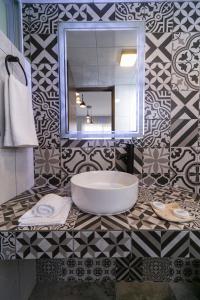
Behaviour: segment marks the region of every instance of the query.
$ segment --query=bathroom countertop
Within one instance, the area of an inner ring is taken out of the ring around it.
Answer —
[[[188,192],[180,188],[148,186],[141,185],[140,187],[138,200],[135,206],[130,210],[122,214],[111,216],[97,216],[82,212],[73,204],[65,225],[49,226],[38,226],[18,227],[18,218],[28,210],[44,195],[48,193],[55,193],[59,195],[70,195],[70,187],[63,188],[47,187],[35,187],[8,201],[0,206],[0,259],[50,258],[54,257],[59,258],[74,255],[78,257],[118,257],[126,257],[130,251],[136,255],[145,255],[150,252],[152,257],[159,257],[165,249],[165,257],[172,254],[166,245],[170,244],[173,249],[175,244],[180,246],[176,250],[179,256],[184,257],[200,255],[200,200]],[[157,217],[153,211],[149,203],[151,201],[161,201],[167,203],[176,201],[193,213],[196,218],[194,222],[188,223],[174,223],[162,220]],[[111,249],[110,244],[115,245],[115,251]],[[104,247],[104,250],[99,250],[99,247]],[[87,244],[87,251],[83,249]],[[105,243],[110,245],[106,248]]]

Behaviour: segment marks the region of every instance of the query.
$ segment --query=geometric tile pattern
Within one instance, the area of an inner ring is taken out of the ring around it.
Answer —
[[[169,173],[163,173],[165,174],[159,173],[143,173],[142,176],[142,180],[145,185],[149,186],[153,185],[160,186],[166,186],[170,184],[170,178]]]
[[[171,148],[171,158],[170,162],[171,166],[171,181],[172,185],[178,184],[179,185],[186,188],[186,189],[190,190],[194,193],[198,193],[198,188],[200,184],[200,167],[199,152],[199,148],[193,147],[178,147],[174,148]]]
[[[200,34],[198,33],[191,34],[185,33],[174,34],[172,43],[173,51],[172,63],[173,67],[172,74],[172,90],[199,90],[199,67],[200,49],[199,51]]]
[[[182,147],[193,146],[197,145],[198,135],[198,120],[192,119],[186,120],[188,119],[175,119],[177,120],[173,120],[171,126],[171,146],[174,147]]]
[[[16,257],[19,259],[29,259],[50,258],[66,258],[72,256],[73,250],[73,241],[71,232],[54,231],[49,232],[26,232],[16,233]]]
[[[137,232],[132,232],[132,253],[137,257],[160,257],[160,256],[161,248],[160,250],[161,243],[160,238],[161,240],[161,232],[159,231],[135,231]]]
[[[34,152],[34,162],[35,180],[35,184],[39,186],[46,184],[46,185],[51,184],[56,186],[60,184],[61,171],[60,170],[60,150],[55,148],[47,149],[36,148]]]
[[[105,4],[107,3],[97,4],[91,3],[91,4],[87,6],[87,21],[94,21],[92,22],[101,21],[114,21],[115,19],[115,4],[109,3]]]
[[[188,175],[169,173],[164,171],[150,172],[143,168],[143,148],[149,148],[188,147],[196,146],[199,138],[198,125],[199,112],[200,56],[199,46],[200,36],[199,32],[200,24],[200,5],[197,1],[171,2],[167,1],[159,2],[143,2],[137,3],[91,3],[87,4],[63,3],[23,4],[23,30],[25,55],[30,59],[32,65],[33,101],[34,112],[40,149],[60,149],[59,116],[60,116],[59,99],[58,38],[58,23],[68,21],[73,22],[100,21],[122,21],[139,20],[145,22],[146,38],[145,56],[146,62],[145,103],[145,136],[133,142],[139,150],[138,155],[135,155],[134,173],[141,175],[145,184],[167,185],[171,179],[173,183],[187,187],[192,191],[199,192],[200,188],[195,182],[195,188],[181,183],[187,180]],[[63,174],[35,173],[37,185],[46,184],[60,185],[61,180],[64,186],[73,174],[67,172],[62,163],[60,169]],[[122,144],[128,141],[121,141],[113,142],[107,141],[64,141],[65,149],[85,146],[94,147],[112,147],[114,143],[119,149],[117,151],[124,153]],[[125,159],[117,159],[113,158],[112,167],[122,171],[126,171],[126,164]],[[91,169],[96,165],[96,157],[93,163]],[[76,159],[81,158],[76,151]],[[78,164],[73,158],[72,163]],[[197,170],[191,173],[198,174]],[[104,168],[104,158],[103,165],[99,169]],[[60,161],[62,155],[60,151]]]
[[[85,231],[83,230],[74,234],[74,253],[76,257],[83,258],[87,258],[110,257],[126,257],[130,254],[131,250],[131,238],[129,233],[125,231],[108,231],[104,232],[92,231]]]
[[[179,188],[167,186],[160,188],[156,186],[146,187],[147,186],[140,187],[138,200],[134,207],[125,213],[111,216],[102,216],[92,215],[79,211],[79,209],[73,205],[65,224],[57,226],[41,226],[17,227],[19,217],[20,217],[29,209],[43,196],[48,193],[55,193],[61,196],[65,195],[70,196],[69,186],[65,188],[56,188],[53,186],[46,188],[41,188],[37,187],[30,190],[5,203],[0,206],[0,231],[7,231],[13,230],[18,231],[46,231],[73,230],[77,232],[82,231],[114,231],[121,232],[119,231],[140,230],[150,231],[156,230],[160,231],[165,230],[176,230],[178,231],[189,228],[193,230],[200,228],[199,202],[195,202],[192,194],[188,193],[186,190],[182,190]],[[155,201],[172,202],[178,201],[181,205],[189,210],[196,217],[195,221],[188,224],[181,223],[181,224],[169,222],[157,218],[149,203],[154,199]]]
[[[132,274],[126,275],[123,270],[118,276],[133,276],[139,277],[140,273],[140,262],[134,258],[143,257],[170,257],[174,258],[181,257],[198,257],[200,220],[200,204],[199,200],[194,201],[191,194],[179,188],[170,187],[160,188],[153,186],[147,188],[144,186],[140,188],[138,202],[131,210],[123,214],[112,216],[94,216],[81,212],[73,205],[65,224],[61,226],[41,226],[17,227],[18,222],[18,218],[34,205],[41,197],[47,193],[55,193],[59,195],[70,195],[68,189],[44,188],[34,188],[0,206],[0,226],[2,234],[0,236],[0,255],[1,259],[11,259],[15,257],[15,234],[16,236],[16,244],[17,258],[22,259],[55,258],[61,258],[70,257],[74,255],[79,258],[95,258],[112,257],[117,258],[128,257],[132,254],[132,264],[139,267],[137,272],[130,270]],[[187,209],[195,217],[195,221],[188,223],[174,223],[162,220],[157,217],[153,211],[149,203],[151,200],[160,201],[165,203],[178,202],[182,207]],[[123,264],[129,263],[124,260]]]
[[[49,34],[54,33],[57,31],[58,19],[58,5],[56,4],[42,4],[44,5],[38,4],[33,4],[30,9],[30,29],[32,34],[35,33]]]
[[[169,170],[169,149],[167,148],[145,148],[143,154],[143,158],[144,162],[143,169],[145,173],[159,173],[163,174],[168,172]]]
[[[37,282],[51,282],[55,281],[78,282],[82,281],[87,282],[99,282],[104,283],[112,281],[119,281],[123,280],[129,282],[133,281],[140,282],[146,281],[157,282],[200,282],[200,263],[199,259],[179,258],[175,259],[165,258],[135,258],[133,255],[126,258],[119,258],[115,259],[111,258],[85,259],[72,258],[64,259],[54,259],[36,260],[36,270]],[[73,290],[75,287],[73,284]]]
[[[200,232],[198,231],[190,231],[190,257],[198,259],[200,259]]]
[[[0,235],[0,260],[10,260],[15,259],[15,235],[13,233],[9,232],[1,232]]]
[[[156,92],[166,92],[164,93],[170,92],[171,88],[171,62],[164,63],[158,62],[155,62],[151,63],[146,63],[145,66],[145,87],[146,89],[150,89]]]
[[[187,231],[165,231],[161,232],[161,257],[169,257],[173,258],[182,257],[189,257],[189,232]]]
[[[198,1],[185,1],[181,2],[175,2],[174,13],[174,32],[180,31],[187,32],[191,32],[200,31],[200,6]]]
[[[155,147],[157,148],[164,147],[164,148],[169,146],[170,140],[170,121],[168,120],[151,120],[147,119],[144,123],[144,133],[143,144],[144,148]]]
[[[116,20],[122,21],[140,20],[144,20],[146,24],[146,31],[149,32],[171,32],[173,28],[173,20],[174,4],[169,2],[159,3],[158,2],[153,4],[151,3],[147,3],[143,2],[145,3],[117,3],[116,6]]]
[[[39,142],[39,146],[42,148],[50,148],[53,146],[59,147],[60,143],[59,138],[59,99],[56,93],[54,91],[52,92],[34,92],[32,96],[33,96],[33,103],[35,122],[36,126],[36,130]]]
[[[114,169],[114,165],[115,153],[114,148],[68,148],[62,147],[62,156],[61,160],[62,174],[62,183],[64,184],[68,182],[72,175],[83,172],[97,170],[110,170]]]
[[[58,4],[59,14],[59,21],[65,22],[66,21],[87,21],[87,5],[85,4],[68,4],[62,3],[64,4]]]
[[[172,96],[171,107],[171,118],[178,119],[194,119],[198,118],[199,114],[199,92],[193,91],[172,91],[171,98]]]
[[[146,40],[145,45],[146,49],[145,54],[145,61],[148,63],[158,62],[161,63],[171,62],[171,56],[172,48],[171,50],[172,44],[172,34],[170,33],[147,33],[146,36]]]
[[[144,258],[143,261],[143,280],[145,281],[162,282],[166,282],[170,281],[172,274],[172,263],[170,259],[168,258]]]
[[[198,91],[199,89],[199,75],[200,77],[199,68],[199,63],[195,61],[193,61],[188,65],[184,62],[178,62],[176,65],[176,61],[173,60],[172,70],[171,77],[171,84],[172,90],[185,91],[189,91],[193,90]]]
[[[142,281],[143,269],[143,259],[141,258],[136,257],[133,255],[129,255],[128,257],[124,258],[117,258],[116,261],[116,280],[119,281]]]
[[[171,98],[169,93],[167,92],[158,92],[150,90],[146,90],[145,93],[145,119],[170,119],[171,103]]]
[[[31,40],[30,38],[31,46],[31,60],[33,64],[57,64],[58,62],[58,52],[57,35],[55,34],[31,34]]]
[[[37,260],[36,266],[37,268],[37,282],[50,281],[82,281],[89,282],[104,281],[108,281],[115,280],[115,274],[116,264],[115,259],[107,258],[92,259],[92,258],[81,259],[73,258],[66,259],[55,259]]]
[[[198,259],[193,259],[185,258],[187,259],[181,258],[177,258],[179,259],[172,259],[172,271],[173,271],[171,279],[172,281],[177,282],[183,281],[184,282],[199,282],[200,280],[200,260]]]
[[[40,63],[38,64],[32,64],[32,91],[35,92],[35,91],[42,92],[55,92],[55,94],[58,93],[58,65],[56,64],[45,63],[45,64]]]

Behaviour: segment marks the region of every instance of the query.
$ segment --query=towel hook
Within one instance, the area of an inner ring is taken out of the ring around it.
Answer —
[[[24,74],[26,82],[26,86],[28,86],[28,82],[26,74],[24,69],[18,57],[16,56],[11,55],[7,55],[5,59],[5,64],[8,75],[10,76],[10,72],[8,67],[8,63],[11,62],[17,62],[20,66]]]

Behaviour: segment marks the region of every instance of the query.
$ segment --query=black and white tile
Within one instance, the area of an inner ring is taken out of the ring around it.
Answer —
[[[86,231],[82,230],[74,234],[74,253],[76,257],[83,258],[88,258],[111,257],[116,258],[119,257],[127,257],[131,252],[131,240],[130,233],[127,231]]]
[[[125,172],[127,171],[127,151],[125,147],[115,147],[115,166],[118,171]]]
[[[192,119],[177,119],[173,120],[172,118],[171,127],[171,139],[170,141],[171,147],[186,147],[190,146],[190,147],[199,145],[198,144],[198,120]]]
[[[177,185],[183,187],[184,187],[194,193],[197,192],[198,185],[200,184],[200,167],[199,152],[199,148],[195,147],[179,147],[175,148],[171,148],[171,155],[170,159],[171,169],[171,184],[173,185]]]
[[[169,146],[170,140],[170,121],[168,120],[150,120],[148,119],[144,121],[144,126],[145,126],[144,130],[144,134],[143,143],[144,148],[154,147],[158,148],[162,147],[164,148]]]
[[[200,98],[199,92],[195,91],[183,91],[173,90],[171,94],[171,118],[174,119],[197,119],[199,116],[199,96]]]
[[[24,55],[30,62],[31,58],[31,51],[30,38],[30,34],[28,33],[26,34],[24,34],[23,37],[23,47]]]
[[[116,280],[119,281],[142,281],[143,273],[143,262],[142,258],[134,256],[132,254],[125,258],[117,258],[116,261]]]
[[[172,43],[172,56],[177,62],[181,62],[188,61],[186,62],[193,61],[198,61],[200,57],[199,40],[200,42],[200,34],[196,32],[187,32],[189,33],[183,32],[178,32],[173,34]]]
[[[0,235],[0,260],[11,260],[16,258],[15,249],[15,237],[14,233],[10,232],[1,232]]]
[[[172,52],[172,34],[170,33],[156,33],[152,32],[154,33],[146,33],[145,48],[145,62],[148,63],[166,63],[171,62]]]
[[[143,258],[143,279],[144,281],[163,282],[169,282],[171,279],[173,271],[172,267],[172,263],[170,259],[168,258]]]
[[[171,63],[169,62],[167,63],[146,63],[145,66],[145,89],[151,89],[152,91],[165,93],[169,93],[171,90]]]
[[[60,161],[60,150],[54,147],[49,149],[48,148],[44,149],[38,148],[34,150],[34,163],[35,181],[36,185],[41,186],[45,184],[47,185],[50,184],[57,186],[60,185],[61,178]]]
[[[185,32],[197,31],[197,33],[200,29],[200,3],[197,1],[184,1],[182,2],[175,2],[174,5],[174,27],[173,31],[176,32],[182,31]]]
[[[172,281],[177,282],[183,281],[184,282],[199,282],[200,280],[200,260],[198,259],[179,258],[177,259],[173,259],[172,262],[172,266],[173,272],[172,277]]]
[[[63,22],[68,21],[72,22],[75,21],[87,21],[87,4],[73,4],[61,3],[63,4],[58,4],[59,16],[59,21]]]
[[[169,169],[169,148],[144,148],[143,155],[144,164],[143,165],[143,172],[148,174],[155,173],[155,174],[158,173],[163,174],[168,173]]]
[[[115,21],[115,4],[113,3],[89,3],[87,7],[87,21],[91,21],[95,22],[100,21]]]
[[[161,234],[161,257],[166,257],[175,258],[182,257],[184,258],[189,257],[189,232],[187,231],[181,230],[183,231],[162,231]]]
[[[31,34],[30,40],[31,48],[31,58],[32,64],[58,64],[58,50],[57,35],[55,34]]]
[[[58,20],[58,5],[54,3],[50,4],[44,4],[32,4],[30,7],[30,28],[31,34],[35,33],[48,34],[56,33],[57,32]]]
[[[64,184],[69,181],[72,175],[77,174],[83,172],[97,170],[110,170],[114,169],[115,165],[115,152],[114,148],[70,148],[62,147],[62,152],[61,163],[62,171],[61,169],[62,183]]]
[[[116,264],[115,259],[107,258],[100,258],[96,259],[90,258],[83,259],[71,258],[66,259],[56,259],[37,260],[36,268],[37,280],[38,282],[51,281],[65,281],[69,282],[74,281],[94,282],[101,281],[110,281],[115,280],[116,276]]]
[[[160,186],[164,186],[169,185],[170,181],[170,177],[169,173],[163,173],[165,174],[157,173],[143,173],[142,178],[143,183],[147,185],[148,186],[155,185]]]
[[[193,258],[200,259],[200,232],[198,231],[193,231],[191,230],[189,234],[190,236],[190,246],[189,244],[190,250],[190,257]]]
[[[139,257],[160,257],[161,249],[161,232],[159,231],[146,231],[140,230],[142,231],[136,231],[131,233],[132,243],[132,252],[134,256]]]
[[[200,33],[178,33],[174,34],[172,44],[172,90],[186,91],[195,90],[199,90],[199,64],[200,50],[199,46],[200,40]]]
[[[39,144],[40,147],[43,148],[59,147],[60,143],[59,126],[59,99],[56,92],[55,94],[54,90],[53,92],[35,92],[32,94],[34,113],[35,122],[37,135],[38,136]]]
[[[68,232],[58,231],[44,232],[26,232],[16,233],[16,257],[19,259],[28,259],[51,258],[64,258],[71,257],[73,253],[73,240],[72,233]]]
[[[170,98],[171,92],[158,92],[150,89],[145,91],[145,119],[153,119],[151,120],[160,119],[170,119],[171,105],[171,96]]]
[[[143,148],[137,148],[135,145],[134,150],[134,154],[133,169],[133,173],[136,174],[142,174],[143,170]]]
[[[59,79],[58,68],[58,64],[53,64],[47,63],[43,64],[39,63],[41,64],[32,64],[32,92],[36,92],[34,91],[47,93],[51,92],[52,93],[58,94],[59,90]]]
[[[174,4],[169,2],[165,2],[161,3],[156,2],[154,3],[116,3],[116,20],[122,21],[141,20],[145,21],[146,27],[146,32],[171,32],[173,28],[173,22]]]

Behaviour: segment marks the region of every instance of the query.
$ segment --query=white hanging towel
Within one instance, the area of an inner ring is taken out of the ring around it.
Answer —
[[[33,112],[32,105],[32,101],[30,92],[29,87],[24,85],[11,74],[10,76],[6,77],[4,91],[5,120],[5,121],[4,147],[23,147],[32,146],[30,147],[38,146],[38,141],[36,133]]]

